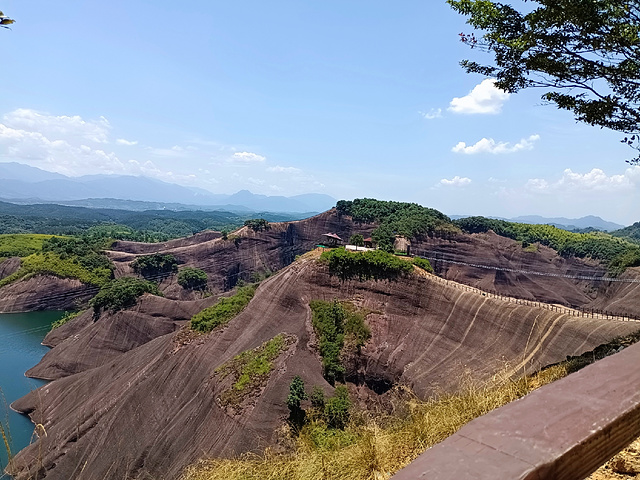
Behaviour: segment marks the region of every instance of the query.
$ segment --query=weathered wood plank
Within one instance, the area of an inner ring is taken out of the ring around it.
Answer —
[[[394,476],[392,480],[460,480],[537,479],[582,480],[640,435],[640,344],[636,344],[615,355],[606,358],[471,422],[446,440],[428,450],[412,463]]]

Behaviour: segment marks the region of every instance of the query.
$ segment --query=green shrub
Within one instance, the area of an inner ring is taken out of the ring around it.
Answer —
[[[135,273],[137,273],[145,277],[164,276],[177,272],[178,268],[178,263],[175,257],[170,254],[166,254],[156,253],[156,254],[141,256],[136,258],[131,265]]]
[[[308,398],[305,388],[304,382],[300,376],[295,376],[292,380],[289,387],[289,393],[286,400],[286,403],[290,413],[289,416],[289,421],[292,426],[297,429],[301,428],[305,421],[305,414],[304,409],[301,408],[301,402]]]
[[[351,245],[360,246],[364,246],[364,239],[363,235],[359,234],[355,234],[350,236],[349,243]]]
[[[433,273],[434,271],[429,261],[429,260],[419,257],[414,257],[413,260],[413,264],[421,269],[430,273]]]
[[[349,398],[348,390],[344,384],[336,387],[334,395],[326,401],[324,408],[324,414],[327,424],[330,428],[343,429],[349,421],[350,411],[352,404]]]
[[[72,257],[64,259],[52,252],[34,254],[22,259],[20,269],[13,274],[0,280],[0,287],[21,279],[30,277],[41,274],[48,274],[63,278],[73,278],[77,279],[83,283],[98,286],[105,285],[112,277],[113,273],[111,269],[101,267],[90,269],[80,264],[76,257]]]
[[[99,314],[101,310],[109,310],[113,312],[130,307],[136,304],[138,298],[145,293],[150,293],[154,295],[162,296],[156,283],[132,277],[121,277],[110,282],[102,287],[96,296],[90,301],[90,305],[93,307],[95,316]]]
[[[223,406],[229,405],[237,408],[244,398],[259,389],[266,383],[273,368],[273,363],[277,358],[292,342],[292,338],[282,334],[280,334],[255,349],[243,352],[219,367],[214,371],[223,379],[229,375],[233,375],[234,382],[231,388],[221,393],[219,400]]]
[[[208,278],[207,273],[200,269],[191,267],[185,267],[179,271],[177,279],[179,285],[186,289],[197,290],[204,290],[207,286]]]
[[[58,320],[52,323],[51,327],[51,331],[67,323],[82,314],[85,311],[79,311],[77,312],[65,312],[64,316]]]
[[[329,271],[330,275],[339,277],[343,281],[356,278],[360,281],[372,279],[377,281],[380,280],[395,280],[401,275],[410,273],[413,269],[412,265],[408,262],[404,261],[389,253],[379,250],[372,250],[364,252],[351,252],[341,247],[323,252],[320,258],[324,262],[329,265]]]
[[[258,219],[250,219],[245,221],[244,224],[246,226],[257,232],[270,230],[270,225],[268,221],[264,219],[260,218]]]
[[[240,287],[233,296],[221,298],[216,304],[203,310],[191,318],[191,328],[194,330],[207,333],[219,326],[227,323],[241,312],[248,304],[254,295],[257,285],[251,285]]]
[[[312,392],[309,397],[312,407],[320,412],[324,412],[325,401],[325,397],[324,390],[320,386],[316,385],[312,388]]]
[[[349,303],[342,303],[335,300],[331,302],[314,300],[309,303],[312,311],[312,323],[319,341],[320,354],[322,358],[323,374],[327,381],[332,384],[343,379],[345,369],[341,361],[341,356],[345,343],[353,349],[358,351],[371,337],[370,329],[365,324],[365,313],[357,310]]]

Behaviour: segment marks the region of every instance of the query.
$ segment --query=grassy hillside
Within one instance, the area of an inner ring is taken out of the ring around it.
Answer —
[[[9,235],[0,235],[0,257],[21,257],[21,264],[19,270],[0,281],[0,287],[4,286],[18,280],[27,278],[40,274],[48,274],[63,278],[75,278],[86,284],[101,286],[108,282],[113,276],[113,266],[111,262],[102,252],[105,245],[104,241],[100,239],[80,238],[33,234],[13,234]]]
[[[28,235],[8,234],[0,235],[0,258],[15,257],[25,257],[41,251],[44,241],[52,237],[51,235],[33,234]]]
[[[490,384],[479,385],[468,379],[462,380],[460,391],[421,401],[405,388],[397,390],[393,414],[367,412],[352,408],[349,422],[344,429],[330,427],[322,414],[318,404],[314,405],[312,392],[312,405],[306,408],[306,423],[298,433],[291,429],[284,443],[290,445],[287,453],[276,453],[268,449],[261,455],[246,455],[238,458],[205,460],[187,469],[181,480],[261,480],[270,478],[284,480],[371,480],[386,479],[412,461],[426,449],[450,436],[471,420],[521,397],[542,386],[563,377],[593,361],[594,354],[591,359],[579,357],[514,381],[498,376]]]

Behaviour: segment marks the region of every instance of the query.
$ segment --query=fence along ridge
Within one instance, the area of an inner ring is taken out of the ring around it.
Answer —
[[[640,322],[640,318],[636,315],[627,314],[619,315],[603,310],[588,308],[589,309],[558,304],[554,304],[512,296],[504,295],[494,291],[484,290],[431,274],[424,272],[425,276],[463,291],[474,293],[492,298],[496,298],[513,304],[542,308],[576,317],[602,319],[617,321],[627,321]],[[441,261],[441,259],[433,259],[437,261]],[[428,257],[420,257],[425,258],[432,260]],[[462,262],[452,262],[456,264]]]

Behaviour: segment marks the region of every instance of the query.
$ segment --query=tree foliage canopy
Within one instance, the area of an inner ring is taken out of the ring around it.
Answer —
[[[451,227],[451,221],[447,216],[434,209],[424,207],[415,203],[384,201],[367,198],[350,201],[342,200],[337,202],[336,208],[339,214],[351,216],[354,221],[361,223],[371,223],[376,222],[380,225],[372,232],[372,238],[380,248],[386,251],[393,251],[393,246],[396,235],[400,235],[409,238],[445,230]]]
[[[192,317],[191,322],[191,329],[205,333],[207,333],[220,325],[224,325],[240,313],[248,304],[254,295],[257,285],[250,285],[248,286],[240,287],[233,296],[221,298],[216,304],[203,310]]]
[[[110,282],[102,287],[96,296],[90,302],[96,316],[103,310],[118,311],[132,306],[136,304],[138,298],[145,293],[162,296],[156,284],[152,282],[132,277],[121,277]]]
[[[131,265],[134,271],[135,272],[145,277],[161,276],[165,276],[178,271],[178,263],[175,257],[169,254],[154,253],[156,254],[141,256],[136,258]]]
[[[379,250],[371,250],[364,252],[351,252],[342,247],[323,252],[319,261],[325,262],[328,266],[330,275],[336,276],[343,281],[355,279],[363,281],[372,279],[377,281],[388,280],[397,280],[400,276],[410,274],[413,270],[411,263],[398,258],[392,254]]]
[[[12,19],[7,16],[1,11],[0,12],[0,27],[5,28],[10,28],[9,26],[16,22]]]
[[[254,219],[245,220],[244,225],[247,226],[256,232],[265,231],[270,230],[270,225],[268,221],[262,218]]]
[[[360,246],[360,247],[364,246],[364,239],[363,235],[359,234],[352,234],[349,240],[349,244],[351,245]]]
[[[469,18],[467,23],[484,32],[480,40],[473,35],[461,34],[461,41],[495,54],[494,65],[482,65],[474,61],[464,60],[461,64],[469,72],[497,78],[496,87],[511,93],[530,87],[541,87],[548,90],[541,96],[544,100],[572,112],[578,121],[622,132],[627,135],[622,142],[640,150],[640,3],[636,0],[532,0],[526,14],[510,5],[486,0],[447,0],[453,9]],[[639,155],[631,163],[640,163]]]
[[[197,290],[206,290],[208,279],[206,272],[200,269],[191,267],[185,267],[179,271],[177,279],[179,285],[186,289]]]
[[[359,352],[361,347],[371,338],[371,331],[365,322],[366,312],[358,310],[352,305],[346,302],[314,300],[309,303],[312,311],[312,324],[319,340],[319,346],[325,377],[329,383],[333,384],[337,380],[342,380],[343,376],[346,371],[341,359],[341,355],[345,346],[352,352]]]

